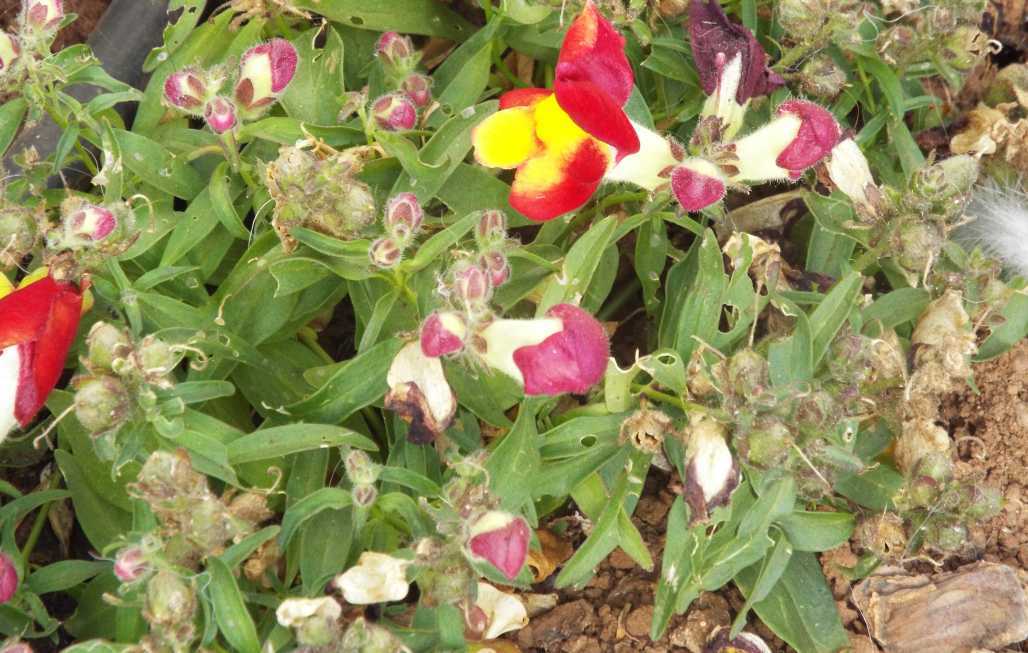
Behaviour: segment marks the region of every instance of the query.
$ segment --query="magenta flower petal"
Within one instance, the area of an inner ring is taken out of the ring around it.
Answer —
[[[603,327],[592,315],[578,307],[568,304],[559,304],[547,311],[547,316],[559,318],[563,323],[563,329],[538,344],[519,348],[513,354],[514,362],[524,377],[525,395],[555,395],[565,393],[584,394],[602,377],[606,369],[609,355],[609,342]]]
[[[767,67],[767,56],[753,34],[743,26],[729,21],[717,0],[692,0],[689,11],[689,30],[693,56],[704,91],[708,95],[713,95],[718,85],[723,68],[739,54],[742,59],[742,74],[736,93],[736,102],[744,105],[750,98],[766,94],[783,84],[784,80]]]
[[[427,357],[437,357],[457,352],[463,349],[466,330],[463,318],[457,313],[448,312],[444,313],[435,312],[431,314],[424,322],[421,330],[420,341],[422,352]]]
[[[841,130],[833,115],[826,109],[814,103],[802,100],[789,100],[778,106],[777,115],[792,114],[798,117],[802,122],[796,137],[778,156],[776,162],[780,167],[789,170],[793,179],[798,178],[801,173],[827,155],[838,142],[841,136]]]
[[[0,604],[6,603],[11,599],[18,589],[19,581],[14,562],[7,554],[0,553]]]
[[[494,511],[486,514],[476,522],[469,540],[468,547],[473,557],[487,561],[499,570],[507,579],[512,580],[517,577],[527,558],[530,530],[527,523],[523,518]]]
[[[686,211],[693,212],[701,210],[721,200],[725,196],[726,190],[724,178],[713,164],[704,160],[691,159],[682,162],[671,171],[671,189],[679,203]]]

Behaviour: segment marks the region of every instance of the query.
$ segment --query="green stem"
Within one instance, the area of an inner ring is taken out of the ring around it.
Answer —
[[[22,552],[23,559],[27,562],[36,545],[47,519],[52,503],[46,503],[40,508],[24,546]]]
[[[633,297],[640,287],[641,283],[637,277],[632,277],[630,282],[624,284],[619,288],[614,296],[607,302],[603,306],[597,314],[597,318],[601,321],[610,321],[615,313],[626,303]]]
[[[527,88],[529,85],[523,82],[512,73],[503,61],[499,52],[493,50],[492,55],[493,62],[499,72],[510,82],[516,87],[521,88]]]
[[[323,349],[318,341],[317,336],[313,329],[308,326],[305,326],[300,328],[297,334],[299,340],[328,364],[334,364],[336,361]]]

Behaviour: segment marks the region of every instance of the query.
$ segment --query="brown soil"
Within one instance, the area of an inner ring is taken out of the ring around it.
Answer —
[[[78,14],[78,18],[75,22],[60,32],[54,44],[53,50],[57,51],[70,45],[85,42],[106,10],[111,0],[64,0],[64,8],[66,12]],[[0,27],[6,30],[10,30],[14,24],[22,4],[22,0],[0,0]]]

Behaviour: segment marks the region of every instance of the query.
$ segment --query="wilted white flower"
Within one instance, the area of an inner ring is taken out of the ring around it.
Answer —
[[[481,635],[481,639],[488,640],[497,638],[505,633],[520,629],[526,625],[529,621],[526,607],[517,596],[503,592],[488,583],[479,582],[477,586],[477,595],[474,608],[480,610],[485,622],[485,628]]]
[[[280,604],[276,611],[276,618],[282,626],[296,629],[298,641],[304,645],[315,646],[326,644],[333,640],[338,633],[337,621],[341,615],[341,607],[337,601],[329,596],[312,599],[287,599]]]
[[[376,552],[369,551],[361,554],[357,564],[336,578],[333,584],[342,591],[344,599],[351,604],[361,605],[397,601],[406,597],[409,589],[409,584],[406,578],[406,569],[411,563],[407,560]]]
[[[725,440],[724,427],[708,417],[697,417],[688,428],[688,445],[686,453],[686,473],[684,497],[691,510],[693,523],[707,519],[714,508],[727,505],[734,490],[738,487],[740,479],[739,469]]]

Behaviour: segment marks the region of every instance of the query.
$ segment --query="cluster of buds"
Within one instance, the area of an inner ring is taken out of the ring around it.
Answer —
[[[46,248],[51,252],[71,252],[76,260],[85,267],[95,267],[108,258],[122,253],[132,245],[140,234],[133,208],[126,202],[116,202],[99,205],[88,202],[78,197],[70,196],[61,206],[61,222],[45,233]]]
[[[50,47],[65,17],[62,0],[22,0],[21,7],[16,23],[17,31],[15,35],[0,30],[0,81],[6,88],[14,88],[23,80],[27,67],[31,65],[30,60],[46,57],[50,54]]]
[[[191,580],[172,570],[164,569],[151,576],[145,585],[143,615],[150,627],[150,633],[141,644],[143,650],[170,650],[176,653],[188,651],[196,635],[194,619],[198,603],[196,588]]]
[[[385,269],[393,268],[399,264],[405,251],[412,243],[421,229],[424,218],[424,212],[416,196],[410,192],[402,192],[388,200],[383,218],[385,234],[371,243],[369,250],[369,257],[374,266]]]
[[[585,205],[603,181],[631,183],[649,191],[670,190],[685,211],[698,211],[719,203],[731,185],[745,191],[748,184],[776,181],[794,181],[823,158],[839,140],[841,130],[831,113],[817,104],[796,99],[780,103],[769,123],[738,139],[751,98],[767,94],[783,81],[768,69],[766,55],[750,30],[731,22],[715,0],[692,0],[690,7],[690,41],[703,88],[708,97],[687,148],[630,120],[623,109],[631,94],[635,78],[624,51],[624,39],[590,1],[568,30],[558,58],[554,89],[519,89],[500,96],[500,110],[478,124],[472,134],[477,162],[490,167],[517,169],[509,202],[531,220],[546,221]]]
[[[431,78],[416,70],[421,57],[421,52],[415,49],[410,38],[395,32],[385,32],[376,43],[376,54],[384,72],[385,82],[390,91],[371,102],[370,109],[370,117],[376,127],[386,131],[406,131],[414,128],[417,122],[418,112],[428,107],[432,103]]]
[[[210,490],[206,477],[193,469],[188,456],[183,450],[173,452],[158,451],[151,454],[140,471],[136,482],[129,487],[132,495],[144,501],[150,506],[160,525],[160,538],[163,543],[161,555],[170,564],[187,568],[195,568],[203,557],[220,555],[228,544],[238,540],[253,532],[256,526],[272,516],[263,495],[250,492],[219,497]]]
[[[230,133],[242,122],[255,120],[260,117],[280,98],[295,75],[298,63],[298,53],[294,46],[283,38],[276,38],[252,47],[242,55],[234,79],[231,96],[221,94],[227,76],[221,67],[204,70],[194,66],[181,69],[166,77],[164,88],[164,101],[171,107],[190,116],[202,117],[216,134]]]
[[[876,43],[877,49],[888,63],[903,69],[919,63],[933,63],[945,79],[951,79],[969,71],[989,51],[988,38],[979,28],[985,3],[978,0],[946,0],[921,10],[895,11],[903,14],[890,21],[888,27],[879,33]]]
[[[790,44],[804,52],[809,48],[816,47],[827,41],[837,43],[859,43],[863,41],[856,29],[863,17],[864,5],[858,0],[784,0],[776,6],[776,19],[783,29]],[[785,52],[784,57],[795,58],[791,48]]]
[[[158,400],[154,390],[171,388],[174,384],[172,373],[183,355],[166,342],[154,336],[147,336],[136,342],[125,329],[102,321],[94,324],[86,338],[87,354],[81,359],[86,372],[73,379],[75,414],[82,426],[96,436],[114,433],[128,422],[140,418],[151,421],[159,415]]]
[[[295,250],[296,242],[289,233],[293,227],[303,227],[342,240],[358,239],[375,220],[376,212],[374,197],[369,186],[358,178],[364,160],[358,150],[343,150],[322,158],[315,152],[303,147],[285,146],[280,149],[278,158],[264,168],[265,185],[275,205],[272,223],[287,252]]]
[[[352,485],[351,495],[354,505],[362,509],[366,509],[373,505],[378,495],[375,484],[379,476],[381,466],[371,460],[367,454],[359,450],[352,450],[345,458],[345,469],[347,477]]]

